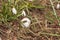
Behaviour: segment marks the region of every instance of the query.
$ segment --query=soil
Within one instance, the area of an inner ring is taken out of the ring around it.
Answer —
[[[32,17],[30,18],[32,22],[31,23],[30,27],[28,28],[22,28],[19,22],[19,20],[15,20],[7,23],[9,24],[7,25],[11,25],[9,26],[8,26],[2,23],[0,23],[0,36],[1,40],[60,40],[60,35],[59,37],[60,33],[60,26],[58,25],[58,21],[56,19],[52,21],[55,21],[53,23],[49,22],[51,21],[47,19],[46,16],[47,14],[48,16],[49,11],[53,11],[51,7],[49,6],[51,5],[49,1],[50,0],[39,0],[39,3],[37,0],[37,4],[42,4],[42,5],[47,7],[42,10],[43,9],[37,9],[35,8],[29,9],[29,13],[30,12],[27,17],[30,16]],[[58,3],[53,1],[54,3],[55,8],[58,16],[60,16],[60,9],[56,9],[56,4]],[[54,19],[54,17],[52,13],[51,12],[49,16],[53,19]],[[19,19],[21,19],[20,16]],[[55,35],[58,34],[57,36]]]

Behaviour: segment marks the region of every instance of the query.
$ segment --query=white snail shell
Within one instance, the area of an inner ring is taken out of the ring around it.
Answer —
[[[21,22],[24,22],[24,23],[21,24],[22,25],[22,27],[29,27],[30,26],[31,20],[29,18],[23,18],[21,21]],[[25,22],[24,21],[25,21]]]
[[[17,10],[14,8],[12,8],[12,12],[13,14],[17,14]]]
[[[24,16],[26,16],[26,13],[23,9],[22,14]]]
[[[58,3],[56,8],[59,9],[60,8],[60,4]]]

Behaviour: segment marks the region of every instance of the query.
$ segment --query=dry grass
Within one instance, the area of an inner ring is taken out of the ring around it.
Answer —
[[[42,9],[33,8],[28,10],[29,13],[28,14],[27,17],[30,18],[32,22],[31,22],[31,24],[29,28],[22,28],[19,21],[22,19],[22,17],[19,17],[19,19],[18,20],[13,20],[14,21],[8,22],[7,26],[6,24],[3,23],[0,23],[0,36],[2,38],[2,40],[60,40],[60,26],[58,25],[58,22],[57,22],[58,20],[56,20],[56,18],[55,18],[56,16],[55,16],[52,14],[53,13],[53,10],[52,10],[51,4],[50,4],[50,0],[38,0],[38,1],[34,2],[35,5],[37,3],[37,4],[40,4],[46,7],[46,8]],[[59,11],[60,11],[60,10],[55,9],[57,13],[57,16],[60,16],[59,12],[60,13]],[[57,3],[57,2],[53,1],[54,2],[54,7],[56,7],[56,4],[55,3]],[[48,18],[46,18],[47,16]],[[8,25],[10,25],[8,26]],[[39,1],[39,2],[38,1]],[[58,14],[59,14],[59,15]]]

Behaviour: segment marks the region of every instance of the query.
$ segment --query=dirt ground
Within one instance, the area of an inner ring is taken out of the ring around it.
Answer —
[[[22,26],[19,24],[19,20],[15,20],[11,22],[7,22],[10,23],[7,25],[11,25],[9,27],[6,25],[2,23],[0,23],[0,38],[3,40],[60,40],[60,25],[59,27],[58,23],[56,19],[54,21],[54,16],[52,15],[53,14],[48,12],[50,12],[53,11],[50,5],[51,5],[49,0],[37,0],[37,4],[41,4],[47,8],[42,9],[38,9],[34,8],[30,9],[29,10],[30,13],[27,15],[32,17],[30,18],[32,22],[31,23],[30,27],[28,28],[23,28],[18,26]],[[57,2],[53,1],[54,3],[55,8],[58,16],[60,16],[60,9],[57,10],[56,7]],[[52,24],[48,18],[46,18],[46,14],[47,15],[51,17],[52,18],[54,22]],[[47,14],[49,13],[49,15]],[[19,19],[21,19],[20,17]],[[39,1],[39,2],[38,3],[38,1]]]

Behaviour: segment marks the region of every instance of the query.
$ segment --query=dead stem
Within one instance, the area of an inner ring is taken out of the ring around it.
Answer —
[[[52,0],[50,0],[50,4],[51,3],[54,14],[57,20],[59,25],[60,25],[60,23],[58,22],[60,22],[57,15],[56,11],[53,4]]]
[[[40,32],[37,34],[42,35],[40,34],[46,35],[55,36],[59,36],[60,38],[60,35],[58,34],[47,33],[43,32]]]

